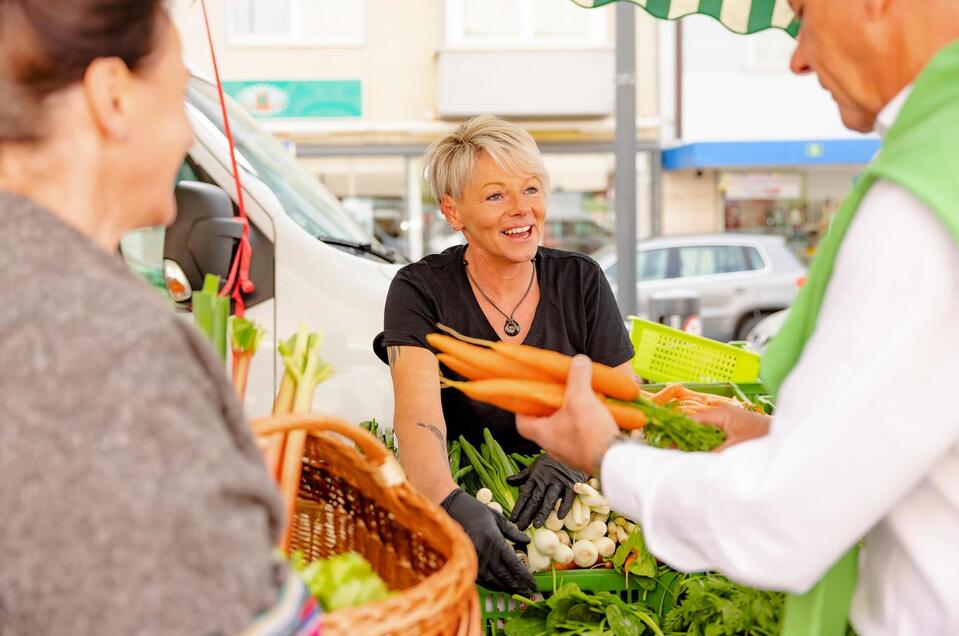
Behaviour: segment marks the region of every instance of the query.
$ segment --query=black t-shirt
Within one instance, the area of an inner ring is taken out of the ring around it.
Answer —
[[[585,354],[595,361],[615,367],[632,358],[633,348],[608,281],[595,261],[580,254],[540,247],[535,258],[540,294],[532,325],[523,325],[526,344],[571,355]],[[438,331],[435,326],[439,322],[467,336],[490,340],[499,339],[479,305],[469,284],[464,263],[465,246],[460,245],[401,268],[392,282],[385,305],[384,331],[375,338],[373,346],[376,353],[385,363],[387,346],[420,346],[435,352],[426,342],[426,335]],[[488,427],[507,452],[528,452],[538,450],[536,446],[517,434],[514,415],[490,405],[474,401],[454,389],[444,389],[441,393],[444,416],[450,440],[462,435],[472,441],[482,441],[482,430]],[[443,376],[459,380],[464,378],[441,365]]]

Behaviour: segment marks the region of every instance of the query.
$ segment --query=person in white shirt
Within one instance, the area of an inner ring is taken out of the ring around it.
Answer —
[[[517,418],[518,429],[562,463],[598,474],[611,507],[641,523],[651,552],[666,563],[685,571],[719,570],[734,580],[757,587],[800,593],[807,591],[852,544],[865,537],[851,619],[860,635],[959,635],[959,434],[959,414],[950,401],[959,375],[959,244],[951,217],[893,180],[879,178],[862,199],[839,248],[814,329],[778,393],[778,409],[771,419],[730,408],[700,414],[696,419],[725,429],[730,443],[718,453],[683,453],[650,448],[624,439],[589,387],[590,367],[582,356],[572,365],[565,407],[549,418]],[[791,68],[798,73],[816,72],[838,104],[844,123],[852,130],[886,132],[900,116],[917,77],[942,50],[956,50],[959,33],[959,0],[792,0],[803,25]],[[958,150],[933,161],[959,159]]]

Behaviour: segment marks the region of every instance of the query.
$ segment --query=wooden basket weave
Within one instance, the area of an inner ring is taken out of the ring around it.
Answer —
[[[396,594],[379,602],[323,614],[323,636],[472,636],[481,634],[480,612],[475,585],[477,566],[475,550],[463,530],[438,507],[412,488],[407,482],[397,461],[377,440],[357,426],[332,418],[311,415],[271,418],[254,422],[254,431],[260,438],[301,429],[307,432],[297,504],[291,524],[290,549],[302,551],[309,560],[355,551],[363,556]]]

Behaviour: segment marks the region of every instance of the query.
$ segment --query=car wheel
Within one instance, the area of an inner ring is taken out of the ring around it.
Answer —
[[[755,312],[742,319],[736,333],[736,341],[745,341],[750,333],[757,324],[769,315],[768,313],[759,312]]]

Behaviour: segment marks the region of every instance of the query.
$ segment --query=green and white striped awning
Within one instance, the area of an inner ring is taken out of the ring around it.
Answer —
[[[702,14],[712,16],[733,32],[747,34],[771,28],[778,28],[784,30],[794,37],[799,33],[799,23],[787,0],[628,0],[641,6],[649,13],[657,18],[674,20],[692,14]],[[618,0],[571,0],[577,4],[587,8],[592,8],[609,4]]]

